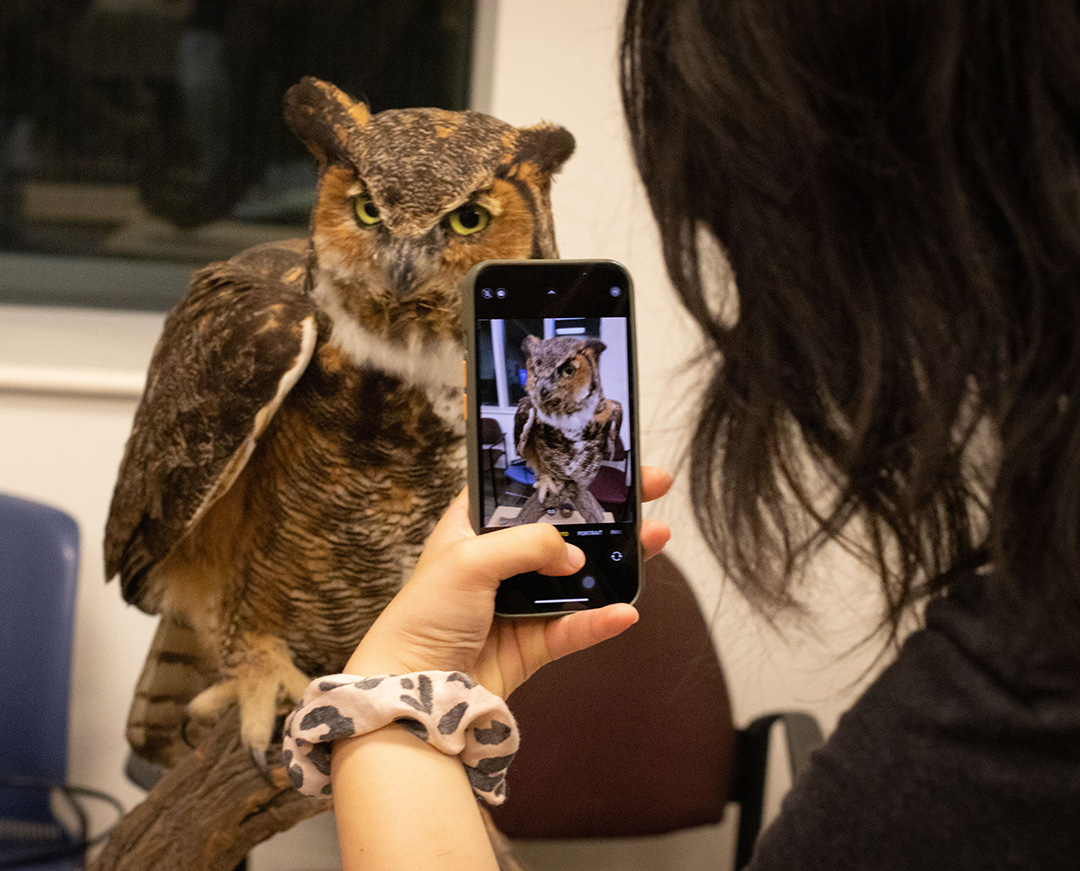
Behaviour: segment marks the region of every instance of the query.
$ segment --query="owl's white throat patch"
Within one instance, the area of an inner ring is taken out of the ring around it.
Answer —
[[[408,384],[424,389],[434,398],[441,397],[449,391],[459,397],[463,389],[462,372],[463,348],[460,343],[452,340],[429,342],[418,340],[403,343],[393,342],[363,327],[347,312],[330,282],[321,279],[314,286],[312,294],[333,323],[329,343],[338,348],[357,366],[375,369],[400,378]]]
[[[584,429],[595,418],[597,405],[604,399],[601,393],[595,402],[589,403],[578,411],[568,415],[552,414],[546,412],[538,407],[537,412],[539,419],[546,424],[561,431],[570,437],[580,435]]]

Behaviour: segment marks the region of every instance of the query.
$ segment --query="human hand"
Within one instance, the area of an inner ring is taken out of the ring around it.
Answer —
[[[346,666],[346,673],[369,675],[430,670],[455,670],[467,673],[504,698],[544,664],[617,635],[637,621],[637,612],[631,605],[619,604],[572,613],[558,618],[506,619],[494,617],[495,594],[501,580],[529,570],[551,575],[569,575],[584,564],[584,555],[578,547],[566,543],[553,525],[540,523],[511,527],[478,537],[469,520],[467,495],[464,491],[450,506],[430,536],[411,578],[371,627]],[[666,523],[651,519],[641,523],[642,546],[647,559],[659,552],[671,535]],[[670,474],[656,467],[642,467],[642,489],[645,502],[663,496],[673,483]]]

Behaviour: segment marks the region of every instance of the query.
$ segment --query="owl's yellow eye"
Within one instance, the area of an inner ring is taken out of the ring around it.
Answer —
[[[564,379],[572,377],[576,371],[576,365],[572,362],[566,362],[560,366],[557,370],[559,377]]]
[[[474,204],[465,204],[454,211],[447,217],[447,225],[456,235],[467,236],[483,231],[488,225],[490,221],[490,212],[481,206]]]
[[[381,222],[381,217],[377,208],[370,197],[365,195],[359,195],[353,199],[353,207],[357,220],[363,225],[368,226],[372,226]]]

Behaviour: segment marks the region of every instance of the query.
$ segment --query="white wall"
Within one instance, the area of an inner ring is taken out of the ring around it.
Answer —
[[[867,673],[876,647],[850,648],[870,630],[868,615],[875,601],[865,577],[838,558],[819,569],[829,582],[811,597],[820,622],[807,628],[790,627],[784,640],[753,617],[734,591],[725,588],[692,528],[681,459],[700,375],[691,364],[697,342],[666,281],[651,215],[630,161],[617,93],[618,0],[483,1],[493,62],[490,80],[481,83],[479,107],[521,126],[547,119],[565,125],[577,137],[577,151],[556,183],[553,200],[562,256],[617,258],[629,267],[637,288],[644,460],[681,472],[680,488],[650,512],[667,520],[675,532],[670,550],[690,574],[713,625],[730,683],[738,722],[770,709],[798,707],[815,711],[828,727],[850,702]],[[113,481],[135,405],[133,383],[139,383],[162,319],[158,316],[0,307],[0,489],[43,499],[73,512],[85,536],[76,631],[71,736],[71,780],[116,793],[130,805],[141,796],[120,774],[124,759],[123,724],[133,686],[154,622],[122,603],[116,585],[104,585],[100,540]],[[533,868],[682,869],[714,867],[709,851],[724,843],[725,831],[650,840],[648,844],[525,848]],[[256,871],[301,867],[309,869],[338,867],[329,815],[260,847],[253,862]],[[10,388],[23,376],[23,383],[68,382],[67,394]],[[80,395],[70,390],[103,389],[108,395]]]

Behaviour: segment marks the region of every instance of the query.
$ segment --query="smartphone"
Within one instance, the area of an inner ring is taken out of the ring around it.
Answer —
[[[497,592],[496,613],[506,617],[535,617],[635,601],[641,590],[640,501],[633,289],[628,271],[618,262],[603,260],[523,260],[481,262],[465,278],[463,307],[466,338],[466,409],[469,495],[472,523],[479,534],[531,521],[551,523],[586,555],[585,567],[571,576],[553,577],[527,572],[504,581]]]

